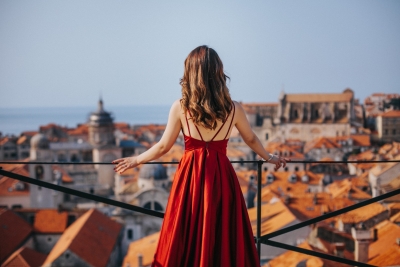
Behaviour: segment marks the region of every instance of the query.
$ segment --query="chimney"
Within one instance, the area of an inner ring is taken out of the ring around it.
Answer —
[[[142,254],[138,254],[138,267],[143,267],[143,258]]]
[[[352,229],[351,227],[351,232],[355,242],[355,246],[354,255],[355,259],[353,260],[364,263],[368,262],[368,257],[369,245],[373,237],[371,232],[368,228],[368,230],[361,229],[357,229],[353,227]]]

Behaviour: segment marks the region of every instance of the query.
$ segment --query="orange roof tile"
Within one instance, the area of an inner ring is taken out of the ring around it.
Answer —
[[[386,220],[382,222],[375,226],[377,230],[378,239],[370,244],[369,249],[369,263],[378,266],[387,266],[400,265],[400,246],[396,242],[396,238],[400,238],[400,227],[392,222]]]
[[[282,228],[295,221],[296,221],[296,217],[292,213],[282,202],[280,199],[275,198],[268,203],[262,204],[261,209],[261,235],[267,234]],[[248,209],[248,213],[250,221],[252,225],[253,233],[256,233],[257,223],[257,211],[256,207]]]
[[[324,137],[319,137],[306,143],[304,147],[304,152],[307,153],[313,149],[318,148],[323,148],[321,147],[328,148],[339,148],[342,146],[328,138]]]
[[[159,238],[160,232],[155,233],[150,235],[136,241],[130,243],[128,251],[124,259],[122,266],[126,266],[135,267],[139,267],[138,262],[138,255],[142,255],[143,266],[149,266],[152,262],[157,246]]]
[[[391,118],[400,117],[400,110],[392,110],[382,113],[379,115],[378,116],[382,117]]]
[[[340,219],[346,224],[355,223],[355,224],[363,222],[387,210],[384,206],[378,203],[373,203],[371,204],[351,211],[344,214],[340,216]]]
[[[324,266],[324,263],[320,258],[292,251],[288,251],[284,253],[273,259],[267,263],[264,267],[298,267],[300,262],[304,262],[307,264],[303,266],[316,267],[320,267]],[[303,242],[297,247],[309,250],[313,250],[311,246],[306,242]]]
[[[49,254],[44,264],[45,265],[52,263],[68,249],[74,253],[90,265],[97,266],[106,266],[109,260],[110,255],[116,244],[122,225],[112,220],[95,209],[91,209],[74,222],[62,235]]]
[[[22,247],[15,252],[0,266],[5,267],[32,267],[41,266],[46,258],[48,256],[47,255],[39,252],[27,247]]]
[[[28,196],[29,194],[29,184],[20,181],[15,179],[0,176],[0,196]],[[29,177],[29,172],[27,168],[27,164],[24,164],[22,160],[21,164],[0,164],[0,168],[1,167],[6,171],[13,172],[13,173]]]
[[[270,142],[266,148],[266,150],[270,152],[271,153],[278,154],[281,156],[290,157],[288,158],[297,159],[303,159],[305,158],[304,154],[301,153],[295,149],[295,147],[290,146],[285,143],[277,142]]]
[[[0,247],[0,263],[9,257],[18,247],[22,245],[24,241],[28,238],[32,231],[32,227],[23,219],[12,211],[10,210],[0,210],[0,234],[1,238]]]
[[[82,124],[77,127],[78,128],[73,129],[69,129],[67,133],[69,133],[67,134],[71,136],[78,135],[88,135],[89,129],[88,130],[88,125],[84,124]]]
[[[40,233],[63,233],[67,227],[68,217],[68,213],[66,212],[59,212],[58,210],[52,209],[42,209],[37,212],[35,217],[34,226],[34,231]]]

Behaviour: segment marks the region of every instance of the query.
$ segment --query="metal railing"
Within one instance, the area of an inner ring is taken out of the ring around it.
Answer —
[[[261,236],[261,211],[262,165],[267,162],[259,160],[260,161],[231,161],[231,163],[253,163],[257,164],[257,224],[255,240],[259,259],[261,255],[261,244],[263,244],[313,256],[340,263],[347,264],[353,266],[364,266],[369,267],[374,266],[369,264],[355,261],[319,252],[305,249],[275,241],[270,240],[270,239],[319,222],[342,214],[368,205],[396,195],[400,193],[400,189],[395,190],[341,209],[304,221],[299,223]],[[53,190],[103,203],[117,207],[161,218],[164,218],[164,213],[148,209],[88,193],[28,177],[4,170],[0,166],[0,175],[15,179],[27,183],[32,184]],[[0,162],[0,164],[27,164],[42,165],[46,164],[59,165],[113,165],[108,162],[34,162]],[[288,164],[295,163],[311,164],[312,163],[326,163],[331,164],[346,163],[387,163],[389,162],[400,163],[400,160],[383,160],[379,161],[373,160],[362,160],[360,161],[294,161],[288,162]],[[178,164],[179,162],[149,162],[145,164]]]

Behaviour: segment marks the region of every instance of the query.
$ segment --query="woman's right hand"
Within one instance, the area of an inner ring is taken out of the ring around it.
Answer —
[[[112,164],[116,164],[115,168],[114,169],[115,172],[121,174],[128,169],[133,168],[139,165],[137,161],[137,157],[133,156],[135,157],[129,157],[117,159],[112,162]]]
[[[281,167],[286,167],[286,163],[290,161],[292,161],[288,158],[284,158],[279,156],[273,155],[271,159],[268,162],[272,164],[275,164],[274,170],[276,171]]]

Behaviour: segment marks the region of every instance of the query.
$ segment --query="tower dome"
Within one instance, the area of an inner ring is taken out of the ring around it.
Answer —
[[[89,117],[88,123],[89,133],[89,142],[96,147],[101,147],[109,145],[113,145],[115,144],[113,119],[112,114],[104,110],[103,103],[102,99],[100,98],[97,111],[91,113]]]
[[[30,142],[32,150],[33,149],[49,149],[49,141],[45,135],[38,133],[32,137]]]
[[[97,111],[91,113],[89,119],[89,125],[98,127],[101,126],[108,126],[113,124],[113,119],[110,113],[104,110],[103,103],[102,99],[100,99],[98,103],[98,107]]]

